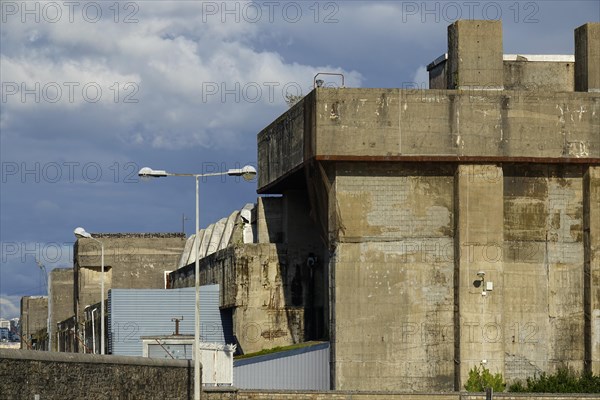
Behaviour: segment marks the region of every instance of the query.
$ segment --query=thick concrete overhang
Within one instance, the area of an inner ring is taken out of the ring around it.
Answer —
[[[258,134],[259,193],[275,193],[302,178],[302,165],[313,160],[432,162],[479,163],[577,163],[593,165],[600,165],[600,94],[584,92],[551,92],[495,90],[431,90],[320,88],[314,90],[298,103]]]

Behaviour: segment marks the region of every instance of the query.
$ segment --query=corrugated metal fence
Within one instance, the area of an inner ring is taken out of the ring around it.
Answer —
[[[175,332],[175,324],[171,319],[184,317],[180,323],[180,334],[194,335],[195,308],[195,288],[183,288],[181,289],[113,289],[109,291],[108,302],[109,316],[108,320],[109,348],[112,354],[132,356],[142,356],[143,352],[142,336],[151,336],[170,335]],[[223,324],[219,307],[219,285],[201,286],[200,296],[201,342],[225,344]]]
[[[329,343],[320,343],[307,347],[234,361],[234,386],[241,389],[273,389],[296,390],[329,390]]]

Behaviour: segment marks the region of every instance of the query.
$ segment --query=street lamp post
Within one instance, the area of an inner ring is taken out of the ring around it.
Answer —
[[[105,328],[104,297],[104,248],[103,243],[99,240],[93,237],[90,233],[86,232],[84,228],[79,227],[74,230],[74,235],[78,238],[88,238],[93,240],[100,244],[101,248],[101,300],[100,311],[101,319],[100,324],[101,328],[100,341],[100,354],[103,355],[105,354]]]
[[[211,173],[197,174],[185,174],[169,173],[163,170],[157,170],[147,167],[140,169],[138,176],[145,178],[152,178],[172,176],[195,177],[195,233],[194,248],[196,249],[195,264],[195,319],[194,342],[194,350],[193,354],[194,360],[194,400],[200,400],[201,395],[200,374],[200,284],[199,261],[199,255],[197,252],[197,247],[198,233],[200,229],[199,224],[199,178],[202,177],[227,175],[232,176],[241,176],[248,181],[252,179],[256,174],[256,169],[251,166],[245,166],[240,169],[230,169],[227,171]]]

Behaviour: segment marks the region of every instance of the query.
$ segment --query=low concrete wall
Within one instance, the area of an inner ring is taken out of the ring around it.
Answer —
[[[240,391],[237,396],[236,400],[326,400],[460,400],[460,395],[451,393],[445,394],[439,394],[427,393],[419,394],[374,392],[343,392],[339,391],[331,392],[279,392],[257,391]]]
[[[216,389],[204,391],[204,400],[485,400],[486,396],[482,393],[424,393],[364,392],[340,391],[319,392],[311,391],[278,391],[238,390],[231,389]],[[493,398],[499,400],[583,400],[600,399],[600,395],[574,394],[521,394],[495,393]]]
[[[66,400],[70,399],[119,400],[129,399],[160,400],[169,399],[176,400],[193,398],[193,365],[190,361],[153,359],[138,357],[106,356],[70,353],[52,353],[37,351],[0,349],[0,400],[36,399],[38,394],[40,400],[53,399]]]
[[[53,353],[37,351],[0,349],[0,400],[60,399],[65,400],[75,399],[112,400],[191,400],[193,396],[193,365],[190,361],[154,359],[139,357],[106,356],[70,353]],[[409,393],[387,392],[318,391],[284,391],[242,390],[221,387],[223,388],[206,388],[203,392],[203,400],[485,400],[485,394],[459,393]],[[498,393],[494,395],[494,399],[503,400],[600,400],[600,394],[589,395],[583,394],[563,395],[541,394],[543,395]]]
[[[494,394],[494,399],[501,400],[577,400],[583,400],[600,399],[600,395],[596,394],[517,394],[502,393],[498,394]],[[486,398],[484,394],[461,394],[460,400],[483,400]]]

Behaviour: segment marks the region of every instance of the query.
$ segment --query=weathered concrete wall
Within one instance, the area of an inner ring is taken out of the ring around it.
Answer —
[[[26,296],[21,298],[21,306],[20,323],[21,349],[29,349],[32,345],[32,336],[38,331],[47,328],[48,308],[48,298],[45,296]]]
[[[333,227],[332,244],[335,248],[335,255],[331,262],[333,294],[332,304],[334,317],[331,328],[332,352],[332,372],[335,388],[342,390],[452,390],[454,369],[453,316],[453,245],[454,225],[452,169],[421,167],[417,169],[402,164],[366,165],[343,163],[336,165],[334,210],[329,212],[337,215],[337,227]]]
[[[600,21],[583,25],[575,30],[575,89],[577,91],[600,92]]]
[[[429,75],[429,89],[448,89],[447,76],[447,69],[448,65],[447,58],[448,54],[446,53],[439,57],[427,66],[427,68]]]
[[[600,167],[589,167],[584,177],[584,232],[585,254],[584,276],[586,327],[585,331],[587,368],[595,374],[600,376]]]
[[[98,400],[107,399],[166,399],[177,400],[193,398],[193,363],[189,361],[154,359],[138,357],[103,356],[0,349],[0,398],[9,400],[32,399],[38,394],[40,399],[93,399]]]
[[[498,157],[600,158],[600,137],[596,134],[600,128],[600,94],[567,92],[555,93],[548,97],[538,92],[508,91],[413,91],[393,89],[317,89],[317,104],[316,158],[337,160],[346,157],[380,158],[410,156],[449,157],[453,156]],[[344,139],[340,140],[341,131]]]
[[[258,135],[259,193],[281,193],[281,187],[293,184],[297,177],[294,173],[313,158],[320,160],[348,160],[419,161],[423,158],[452,159],[479,158],[479,162],[493,162],[516,158],[581,159],[599,159],[600,152],[600,66],[600,23],[591,23],[578,28],[575,35],[575,72],[571,81],[572,62],[504,62],[502,51],[502,29],[500,21],[458,21],[449,27],[447,72],[449,90],[353,89],[318,88]],[[576,91],[567,91],[573,81]]]
[[[455,274],[454,301],[456,305],[455,333],[457,372],[455,389],[461,388],[468,377],[468,371],[475,366],[479,366],[482,360],[486,360],[488,368],[492,371],[503,371],[505,354],[502,341],[497,338],[497,332],[503,325],[504,311],[503,296],[503,273],[501,261],[496,258],[496,254],[488,255],[489,249],[497,252],[503,241],[503,188],[502,169],[494,165],[459,165],[456,174],[456,240],[454,244],[457,254]],[[474,283],[478,278],[478,271],[485,271],[485,281],[495,283],[494,291],[482,296],[483,287],[475,288]],[[494,331],[493,336],[488,332],[491,327]]]
[[[503,59],[502,26],[501,21],[485,21],[459,20],[448,27],[448,55],[447,78],[449,89],[459,89],[466,88],[471,89],[479,87],[502,89],[503,85]]]
[[[311,118],[315,95],[311,92],[285,113],[263,130],[257,137],[258,147],[258,159],[262,161],[258,169],[258,177],[259,187],[273,183],[276,178],[281,177],[284,173],[297,170],[306,158],[305,153],[311,139],[311,132],[314,123]]]
[[[446,390],[463,387],[469,370],[484,360],[490,371],[501,372],[508,381],[551,371],[564,364],[580,371],[598,355],[597,247],[584,246],[584,218],[590,226],[590,243],[594,243],[600,219],[596,218],[598,202],[592,203],[598,193],[597,168],[591,168],[587,174],[589,216],[584,216],[584,175],[588,169],[582,166],[528,165],[458,165],[455,174],[452,166],[430,165],[336,163],[335,167],[334,200],[329,214],[335,216],[330,239],[336,250],[330,264],[333,293],[331,327],[333,382],[335,389]],[[584,254],[588,254],[589,263],[585,265]],[[585,297],[589,304],[586,318]]]
[[[91,234],[104,244],[104,255],[105,277],[104,286],[106,299],[109,288],[164,288],[165,282],[165,271],[171,271],[176,269],[185,244],[185,235],[181,233],[116,234]],[[101,261],[100,256],[100,245],[92,239],[78,238],[75,244],[74,258],[75,280],[75,312],[79,321],[83,321],[84,307],[100,302]]]
[[[574,59],[566,61],[564,56],[559,56],[503,55],[503,85],[505,90],[516,91],[530,91],[529,96],[535,96],[535,92],[574,92],[575,70],[575,64]],[[448,62],[442,57],[428,66],[429,76],[429,89],[449,89],[447,81],[447,74]],[[471,90],[475,87],[468,87],[467,90]]]
[[[200,284],[220,284],[221,308],[232,308],[234,332],[243,353],[251,353],[267,348],[290,345],[304,341],[304,314],[305,306],[302,295],[298,299],[294,292],[302,283],[296,279],[297,269],[281,260],[287,260],[287,246],[280,244],[248,244],[230,247],[200,260]],[[174,288],[194,286],[194,264],[172,272],[170,278]]]
[[[489,296],[504,296],[505,318],[502,331],[506,355],[505,376],[510,379],[533,375],[542,371],[552,371],[562,364],[578,369],[583,369],[584,351],[584,273],[583,212],[583,168],[571,166],[540,166],[532,167],[515,166],[504,168],[504,242],[501,262],[504,273],[503,293],[493,292]]]
[[[574,91],[574,78],[575,62],[557,62],[529,61],[523,60],[521,61],[504,61],[504,77],[503,82],[506,90],[527,91],[533,92],[531,96],[539,94],[541,92],[553,91],[558,92],[570,92]]]
[[[49,351],[57,351],[58,347],[57,324],[62,321],[73,315],[74,305],[74,272],[73,268],[58,268],[52,270],[49,275],[48,304],[49,332]]]
[[[257,221],[258,243],[284,243],[283,217],[283,197],[258,197],[257,214]]]
[[[236,244],[200,260],[200,284],[217,283],[221,288],[221,308],[231,308],[235,335],[243,352],[249,353],[272,347],[289,345],[309,340],[326,338],[328,326],[326,265],[324,260],[323,241],[310,214],[309,201],[304,191],[288,190],[280,198],[259,198],[257,209],[258,244]],[[195,266],[191,264],[170,274],[171,287],[186,287],[195,285],[194,271]]]
[[[519,183],[507,183],[506,197],[516,197],[505,202],[503,169],[485,165],[478,172],[467,167],[460,173],[464,194],[472,189],[475,202],[483,207],[476,215],[485,217],[498,216],[493,226],[475,227],[477,218],[467,220],[461,230],[466,238],[470,229],[480,244],[471,247],[470,240],[457,239],[460,250],[479,252],[480,258],[459,265],[457,280],[467,293],[455,298],[463,312],[457,325],[460,339],[457,355],[461,362],[456,384],[459,388],[467,371],[482,360],[488,360],[493,368],[504,371],[509,379],[543,370],[552,370],[558,363],[568,363],[581,369],[584,356],[583,298],[576,295],[583,291],[583,263],[582,224],[582,173],[572,176],[549,172],[545,166],[533,166]],[[596,158],[600,155],[599,116],[600,98],[595,94],[555,93],[549,98],[536,93],[508,92],[493,93],[477,92],[451,94],[447,91],[414,93],[391,90],[316,91],[316,158],[333,161],[356,158],[385,160],[401,154],[430,155],[460,154],[505,158]],[[356,331],[346,330],[344,324],[353,317],[338,307],[346,301],[338,271],[349,271],[341,262],[365,264],[367,247],[352,252],[344,242],[337,250],[333,268],[335,310],[331,315],[333,347],[360,347],[358,342],[341,344],[338,330],[357,338]],[[386,213],[379,214],[381,225],[365,223],[368,203],[361,199],[352,210],[353,221],[346,218],[342,230],[363,248],[380,229],[393,236],[394,224]],[[507,254],[516,251],[525,252],[541,246],[549,249],[536,255],[546,254],[551,260],[511,260],[505,272],[503,264],[481,254],[502,248]],[[486,268],[496,286],[496,292],[484,299],[472,286],[479,268]],[[362,184],[367,197],[376,192],[388,196],[393,194],[378,183],[364,163],[355,173],[370,175]],[[549,190],[536,192],[541,198],[531,200],[510,194],[522,189],[523,184],[538,187],[543,183]],[[332,376],[347,376],[347,381],[364,384],[355,374],[339,369],[339,354],[336,350]],[[541,279],[545,270],[550,284],[541,286],[537,280],[523,280],[523,270],[528,268]],[[354,295],[356,287],[363,280],[357,279],[348,285],[348,293]],[[527,228],[534,236],[543,234],[540,243],[527,238]],[[515,311],[503,321],[503,306]],[[539,183],[533,177],[540,169],[545,172]],[[540,344],[547,345],[548,352],[539,353]],[[419,223],[416,219],[405,222],[408,227]],[[336,377],[337,388],[347,388]],[[528,220],[535,228],[522,227]],[[423,115],[417,115],[427,107],[432,108]],[[573,107],[579,100],[585,104],[577,108]],[[534,298],[523,298],[527,293],[534,293]],[[564,298],[556,293],[570,293]],[[329,210],[333,215],[338,204]],[[507,294],[498,295],[505,287]],[[508,214],[505,224],[503,210]],[[476,188],[478,178],[482,188]],[[345,251],[352,255],[344,259]],[[341,132],[345,140],[338,140]],[[540,293],[545,286],[547,293]]]
[[[509,381],[543,372],[553,372],[560,365],[597,370],[600,351],[600,311],[598,267],[599,210],[597,169],[600,164],[600,95],[586,86],[587,93],[570,89],[572,65],[568,60],[547,65],[542,60],[523,67],[516,61],[503,62],[500,22],[460,21],[449,28],[449,56],[446,69],[450,90],[350,89],[316,88],[296,109],[281,116],[274,125],[259,134],[259,193],[285,193],[307,190],[316,227],[325,227],[328,250],[332,384],[335,389],[442,390],[461,389],[471,368],[483,362],[494,372],[501,372]],[[576,33],[577,61],[581,67],[574,74],[575,85],[598,71],[595,63],[600,33],[594,23]],[[562,75],[551,82],[544,78],[553,68]],[[537,90],[521,87],[525,81],[541,83]],[[279,162],[295,156],[293,166]],[[324,198],[328,206],[323,214],[319,204]]]
[[[315,98],[316,116],[315,146],[313,152],[307,153],[303,161],[315,157],[320,160],[361,159],[401,160],[416,157],[458,159],[462,157],[486,158],[490,161],[510,158],[591,159],[600,157],[600,93],[559,92],[548,95],[538,91],[469,91],[374,89],[316,89],[315,96],[304,99],[304,104]],[[259,162],[265,173],[259,177],[259,191],[265,192],[277,181],[294,170],[281,164],[260,158],[261,146],[284,139],[275,136],[269,131],[263,131],[259,137]],[[285,132],[299,149],[299,138],[305,135],[301,129],[291,130]],[[280,148],[282,160],[290,157],[288,150],[297,154],[297,149]]]

